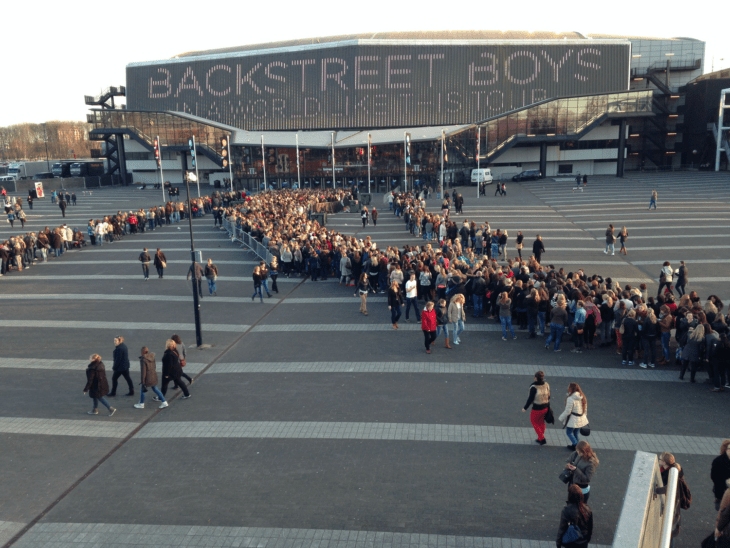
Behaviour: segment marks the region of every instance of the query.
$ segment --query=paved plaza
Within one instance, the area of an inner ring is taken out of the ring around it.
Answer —
[[[589,401],[590,441],[600,460],[588,501],[594,512],[593,546],[611,546],[635,451],[671,451],[683,467],[693,496],[692,508],[682,513],[682,531],[676,546],[695,546],[713,530],[715,517],[709,467],[723,438],[730,437],[730,392],[711,394],[701,372],[696,385],[679,379],[674,365],[648,370],[623,365],[614,348],[598,348],[581,354],[545,352],[541,338],[502,341],[498,323],[469,315],[461,344],[447,351],[440,336],[432,355],[425,354],[420,326],[414,319],[393,331],[384,295],[369,296],[369,316],[360,315],[353,290],[329,281],[279,277],[279,295],[253,303],[251,272],[258,259],[230,240],[209,215],[194,221],[196,248],[220,268],[217,296],[201,300],[204,349],[196,349],[191,284],[186,278],[190,254],[187,221],[78,251],[0,278],[0,463],[0,547],[39,548],[234,546],[277,548],[396,548],[402,546],[512,548],[551,548],[567,493],[558,476],[569,454],[562,429],[548,426],[546,447],[537,446],[527,413],[522,413],[534,372],[542,368],[552,388],[553,408],[561,410],[567,383],[579,382]],[[675,173],[590,178],[586,191],[574,193],[572,182],[547,180],[507,185],[508,197],[476,197],[474,187],[459,189],[465,198],[463,218],[509,230],[511,255],[517,230],[524,232],[526,255],[537,233],[542,235],[546,250],[542,263],[612,278],[623,284],[649,283],[649,295],[655,295],[662,261],[686,261],[690,271],[688,289],[730,302],[730,178],[727,173]],[[114,336],[126,338],[137,395],[140,376],[137,357],[143,345],[156,353],[159,374],[165,340],[177,332],[188,347],[187,373],[196,378],[184,402],[175,390],[167,410],[153,405],[134,410],[138,396],[109,398],[116,415],[87,416],[92,401],[82,393],[89,355],[100,353],[110,376]],[[78,205],[67,209],[65,222],[84,231],[89,219],[162,203],[161,191],[112,188],[78,196]],[[379,225],[362,228],[358,214],[329,215],[327,227],[345,234],[370,235],[380,248],[420,243],[376,196]],[[137,258],[143,247],[161,248],[169,260],[165,276],[144,282]],[[46,198],[27,211],[26,231],[61,225],[61,211]],[[606,226],[628,227],[628,256],[604,254]],[[22,232],[18,222],[0,226],[0,241]],[[647,211],[651,189],[658,190],[658,210]],[[440,201],[432,199],[428,210],[439,211]]]

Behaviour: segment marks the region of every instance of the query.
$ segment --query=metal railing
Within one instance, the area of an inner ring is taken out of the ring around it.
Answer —
[[[232,242],[237,242],[241,243],[241,247],[247,247],[250,253],[251,253],[270,264],[274,256],[259,242],[249,234],[244,232],[242,228],[237,226],[228,219],[223,219],[223,226]]]

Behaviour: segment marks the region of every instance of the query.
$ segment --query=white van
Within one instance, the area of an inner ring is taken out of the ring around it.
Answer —
[[[473,169],[471,172],[471,183],[474,184],[481,182],[485,184],[489,184],[493,183],[493,177],[490,169],[486,168],[480,169]]]

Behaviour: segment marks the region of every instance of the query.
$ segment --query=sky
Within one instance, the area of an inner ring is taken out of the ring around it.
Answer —
[[[352,3],[335,0],[256,2],[173,3],[144,0],[125,0],[105,3],[70,0],[66,2],[7,2],[2,11],[3,19],[14,24],[4,25],[2,63],[5,73],[0,95],[0,126],[29,122],[36,123],[53,120],[84,121],[89,108],[84,105],[84,95],[97,95],[109,85],[125,85],[125,68],[128,63],[169,58],[184,52],[300,38],[371,32],[431,30],[482,30],[576,31],[585,34],[603,33],[664,38],[691,37],[706,42],[705,72],[710,72],[714,61],[715,70],[730,67],[730,40],[720,24],[709,24],[719,4],[705,0],[695,0],[692,4],[695,16],[688,16],[685,4],[615,0],[607,2],[524,0],[500,3],[469,0],[458,2],[398,2],[379,0]],[[203,10],[193,11],[194,6],[204,6]]]

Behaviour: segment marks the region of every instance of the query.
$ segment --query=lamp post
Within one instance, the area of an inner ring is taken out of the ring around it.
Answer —
[[[197,280],[195,276],[195,266],[196,262],[192,221],[192,210],[189,183],[191,179],[197,183],[197,174],[188,171],[185,178],[187,197],[191,252],[191,258],[192,262],[191,267],[193,270],[192,275],[193,281],[192,285],[194,308],[194,313],[196,336],[196,342],[198,347],[202,346],[202,333],[200,315],[200,306],[198,294]]]
[[[47,138],[46,127],[46,123],[43,123],[44,135],[44,139],[46,155],[47,163],[47,171],[49,172],[51,171],[49,159],[48,149]]]

